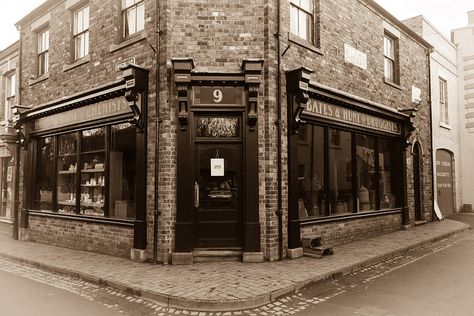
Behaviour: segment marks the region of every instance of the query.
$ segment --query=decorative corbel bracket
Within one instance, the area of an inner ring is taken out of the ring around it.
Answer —
[[[138,100],[139,102],[140,97],[139,93],[138,93],[134,91],[130,90],[125,92],[125,98],[127,101],[129,106],[132,111],[133,115],[133,118],[129,120],[129,123],[135,126],[137,130],[138,133],[143,133],[144,131],[144,125],[140,108],[137,105]]]
[[[189,123],[189,109],[188,92],[191,82],[191,72],[194,68],[194,63],[192,58],[173,58],[172,61],[174,73],[174,79],[177,86],[178,100],[178,120],[182,130],[186,130]]]
[[[417,128],[415,122],[416,112],[419,110],[415,107],[410,107],[412,108],[399,108],[398,111],[402,113],[408,114],[408,121],[406,133],[405,138],[406,142],[405,143],[405,147],[413,147],[413,145],[417,142],[418,138]]]
[[[148,85],[148,70],[134,64],[128,64],[123,70],[123,77],[125,81],[125,85],[126,91],[124,96],[133,114],[133,118],[129,122],[135,126],[137,133],[144,133],[145,123],[143,109],[143,103],[145,102],[142,97],[143,92],[147,91]]]
[[[306,123],[301,117],[302,112],[306,109],[306,106],[310,98],[309,95],[309,84],[313,70],[303,67],[287,72],[286,76],[287,82],[287,89],[294,97],[293,102],[292,115],[292,119],[291,126],[294,133],[299,133],[301,127]]]
[[[250,131],[254,131],[258,121],[258,97],[259,87],[262,80],[262,76],[263,60],[257,59],[244,59],[242,63],[242,69],[244,72],[245,79],[245,83],[248,88],[248,108],[247,121]]]

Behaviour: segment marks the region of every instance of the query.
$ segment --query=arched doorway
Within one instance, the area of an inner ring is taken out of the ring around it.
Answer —
[[[454,213],[454,188],[453,183],[454,179],[453,174],[453,164],[452,153],[447,150],[441,149],[436,150],[436,165],[437,201],[439,207],[443,215],[450,214]]]
[[[421,163],[422,155],[420,145],[421,144],[417,143],[413,146],[413,165],[414,187],[414,194],[415,216],[415,221],[423,220],[422,215],[422,192],[421,185],[422,181],[421,176]]]

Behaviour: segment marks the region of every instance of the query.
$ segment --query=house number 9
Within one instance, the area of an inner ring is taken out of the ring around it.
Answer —
[[[223,94],[221,90],[217,89],[216,90],[215,89],[213,93],[214,101],[214,102],[219,103],[221,102],[223,98]]]

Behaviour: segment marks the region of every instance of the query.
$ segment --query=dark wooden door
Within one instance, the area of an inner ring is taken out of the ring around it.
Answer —
[[[437,199],[438,205],[443,215],[449,214],[453,213],[454,206],[453,181],[452,162],[452,158],[451,153],[445,150],[437,150],[436,155],[436,168],[437,190]]]
[[[195,143],[195,150],[195,200],[195,248],[218,248],[241,247],[242,243],[242,154],[242,143]]]
[[[414,187],[414,191],[415,213],[415,220],[422,220],[422,216],[421,185],[421,168],[420,161],[421,157],[420,152],[419,145],[415,144],[413,152],[413,165]]]

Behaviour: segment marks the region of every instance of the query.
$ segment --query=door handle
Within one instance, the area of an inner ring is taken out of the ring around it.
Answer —
[[[196,182],[195,181],[194,190],[194,204],[195,208],[199,208],[199,190],[200,188],[198,183]]]

